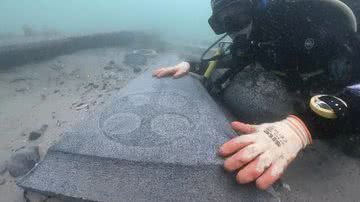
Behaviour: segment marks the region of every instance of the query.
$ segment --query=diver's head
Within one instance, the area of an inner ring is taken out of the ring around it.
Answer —
[[[220,34],[227,33],[229,34],[238,32],[244,29],[249,27],[253,20],[254,14],[256,10],[261,8],[266,7],[268,0],[212,0],[211,3],[213,13],[209,20],[209,23],[211,27],[216,34]]]

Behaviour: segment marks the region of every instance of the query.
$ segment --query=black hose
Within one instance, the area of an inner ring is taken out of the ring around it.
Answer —
[[[213,57],[208,59],[204,59],[204,58],[209,51],[217,44],[227,36],[229,35],[227,34],[225,34],[216,41],[202,54],[201,59],[202,62],[207,62],[216,60],[221,58],[222,57],[224,56],[222,55],[215,56]]]

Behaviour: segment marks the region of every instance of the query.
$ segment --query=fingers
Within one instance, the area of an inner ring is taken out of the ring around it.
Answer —
[[[229,158],[224,162],[224,166],[225,170],[230,171],[238,170],[240,168],[247,164],[253,160],[259,155],[264,152],[267,148],[267,146],[266,145],[258,144],[251,144],[242,149]]]
[[[153,76],[159,78],[160,78],[171,75],[175,74],[177,70],[176,68],[161,68],[153,71]]]
[[[179,70],[172,76],[175,78],[180,78],[187,74],[188,73],[181,70]]]
[[[238,151],[244,147],[255,142],[256,135],[243,135],[242,136],[236,137],[222,145],[219,150],[219,155],[223,156],[224,157],[228,156]]]
[[[269,169],[265,171],[263,175],[256,180],[256,184],[259,189],[264,190],[268,189],[271,186],[278,180],[279,180],[282,175],[284,171],[292,161],[293,159],[289,161],[288,161],[283,158],[281,158],[277,160],[276,161]]]
[[[254,181],[263,174],[266,169],[270,167],[272,161],[271,157],[270,152],[267,151],[259,156],[258,158],[250,163],[244,168],[239,171],[236,177],[237,182],[241,184],[245,184]]]
[[[233,129],[234,130],[241,133],[247,134],[256,132],[256,128],[255,127],[248,124],[247,124],[240,122],[232,122],[231,125]]]

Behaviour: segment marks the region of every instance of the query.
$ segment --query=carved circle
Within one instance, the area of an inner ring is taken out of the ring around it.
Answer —
[[[181,136],[183,135],[190,130],[193,124],[187,117],[177,114],[163,114],[156,117],[151,120],[151,131],[159,135],[168,137]]]
[[[135,95],[128,97],[129,101],[136,106],[142,106],[150,103],[150,98],[146,95],[142,94],[139,94]]]
[[[163,106],[169,108],[180,108],[186,105],[187,105],[188,102],[186,97],[174,94],[164,94],[159,97],[159,101],[158,102],[160,106]]]
[[[195,127],[196,121],[201,117],[195,103],[188,97],[172,92],[163,92],[159,93],[144,93],[134,94],[118,98],[117,103],[105,109],[101,115],[99,121],[99,126],[105,136],[112,141],[128,146],[155,147],[171,144],[175,140],[188,136]]]
[[[141,126],[141,119],[138,115],[131,113],[120,113],[114,115],[109,118],[104,122],[103,131],[110,136],[114,138],[114,137],[131,133]]]

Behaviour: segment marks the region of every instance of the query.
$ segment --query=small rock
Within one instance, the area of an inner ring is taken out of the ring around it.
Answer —
[[[26,92],[28,89],[24,87],[25,88],[16,88],[16,92]]]
[[[106,90],[107,86],[107,83],[103,83],[103,85],[102,90]]]
[[[58,61],[57,61],[51,66],[50,67],[50,68],[56,71],[58,71],[62,70],[65,66],[62,62]]]
[[[121,67],[117,67],[117,71],[120,72],[124,71],[125,69]]]
[[[147,60],[146,56],[140,54],[134,53],[130,53],[126,55],[125,54],[124,60],[124,64],[125,64],[132,67],[136,66],[145,65],[147,64]]]
[[[61,91],[57,89],[58,90],[54,90],[54,94],[59,93]]]
[[[42,94],[41,93],[41,98],[43,101],[46,100],[46,95]]]
[[[104,70],[111,70],[116,68],[113,66],[106,66],[105,65]]]
[[[290,192],[291,190],[291,188],[289,184],[283,183],[283,188]]]
[[[21,136],[25,137],[27,134],[26,133],[22,133]]]
[[[112,60],[110,61],[109,62],[104,68],[104,70],[110,70],[117,69],[117,67],[116,63]]]
[[[36,131],[32,131],[30,134],[28,139],[31,141],[37,140],[39,138],[44,134],[48,127],[47,123],[46,125],[45,123],[40,129]]]
[[[84,88],[90,87],[95,88],[95,89],[99,87],[99,85],[93,83],[89,83],[88,86],[87,86]]]
[[[16,78],[12,80],[11,79],[10,83],[15,83],[28,80],[30,79],[26,78]]]
[[[47,198],[49,197],[40,194],[38,193],[26,191],[25,190],[24,197],[27,200],[25,201],[34,202],[43,202],[47,201]]]
[[[39,152],[39,148],[37,147],[30,147],[15,153],[11,156],[10,160],[7,164],[7,168],[11,176],[16,177],[22,176],[29,172],[36,164],[40,159]]]
[[[29,136],[29,138],[28,136],[29,141],[34,141],[41,137],[42,133],[41,133],[38,131],[32,131]]]
[[[64,83],[64,81],[62,81],[58,84],[63,85]]]
[[[84,103],[81,103],[77,105],[75,109],[78,110],[78,111],[86,108],[87,109],[89,109],[89,105]]]
[[[134,67],[133,69],[134,73],[138,73],[142,71],[142,69],[138,67]]]
[[[40,132],[43,133],[47,130],[48,126],[47,124],[43,124],[40,129]]]
[[[99,93],[98,98],[100,98],[104,95],[100,94]]]
[[[0,162],[0,175],[2,175],[6,172],[7,168],[6,167],[6,163],[4,162]]]
[[[55,198],[56,197],[53,197],[49,198],[45,201],[48,202],[63,202],[65,201]]]
[[[16,152],[17,152],[25,148],[25,146],[22,146],[14,150],[11,151]]]
[[[6,183],[6,179],[0,178],[0,186],[5,184]]]

